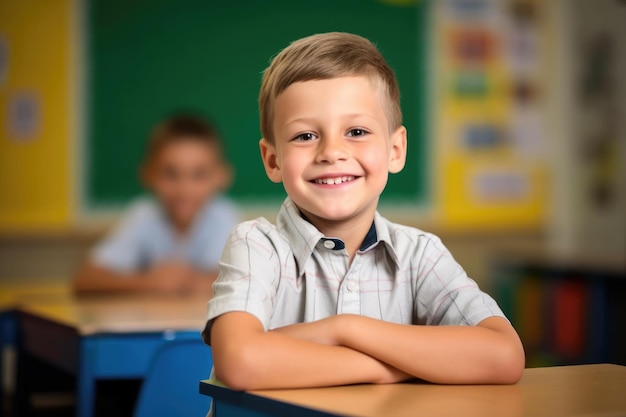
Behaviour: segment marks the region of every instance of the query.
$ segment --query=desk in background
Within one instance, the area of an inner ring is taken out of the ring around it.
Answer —
[[[421,383],[409,383],[385,385],[357,385],[325,388],[237,392],[202,380],[199,392],[213,397],[216,408],[216,417],[285,417],[289,416],[310,417],[331,417],[342,416],[365,417],[407,417],[411,416],[436,417],[496,416],[503,417],[544,416],[548,417],[593,416],[626,416],[626,366],[602,364],[526,369],[521,382],[515,385],[450,386]]]
[[[22,305],[29,303],[40,303],[61,298],[66,298],[70,295],[70,290],[69,286],[50,281],[38,282],[30,282],[12,281],[14,282],[0,284],[0,374],[3,382],[6,371],[4,367],[6,358],[4,354],[7,347],[16,348],[18,343],[18,330],[17,326],[18,318],[17,309]],[[5,406],[4,402],[5,398],[5,387],[0,381],[0,416],[4,415]]]
[[[40,288],[13,286],[9,288],[0,288],[3,294],[0,307],[2,311],[2,343],[14,345],[18,359],[16,405],[19,413],[26,403],[25,379],[34,377],[22,373],[24,358],[30,356],[43,360],[77,377],[77,415],[81,417],[91,417],[94,411],[95,384],[98,379],[115,379],[142,378],[146,373],[157,350],[166,343],[175,339],[200,339],[199,331],[204,325],[207,297],[107,296],[74,297],[67,286],[57,286],[53,288]]]

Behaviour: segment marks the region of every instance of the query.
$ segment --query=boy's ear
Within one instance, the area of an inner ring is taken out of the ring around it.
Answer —
[[[233,169],[231,165],[226,161],[222,161],[221,164],[218,180],[218,189],[221,191],[227,191],[232,185],[234,178]]]
[[[144,161],[138,168],[137,173],[141,185],[147,189],[152,189],[153,171],[151,165],[147,162]]]
[[[404,168],[406,160],[407,142],[407,132],[405,127],[401,126],[392,133],[391,138],[389,161],[389,172],[393,174],[400,172]]]
[[[262,138],[259,143],[261,155],[265,170],[268,177],[272,182],[278,183],[282,182],[282,172],[279,165],[278,166],[276,147],[264,138]]]

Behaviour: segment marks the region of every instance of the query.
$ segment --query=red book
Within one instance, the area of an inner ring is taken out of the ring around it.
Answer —
[[[585,330],[587,327],[587,321],[588,295],[586,287],[583,283],[574,281],[563,281],[554,288],[554,332],[553,345],[556,354],[566,359],[572,359],[579,358],[584,354],[585,342]]]

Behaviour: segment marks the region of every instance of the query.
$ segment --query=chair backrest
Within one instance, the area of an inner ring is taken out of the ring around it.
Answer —
[[[174,340],[164,345],[157,353],[150,369],[143,383],[136,406],[134,417],[201,417],[205,416],[210,407],[211,399],[199,393],[199,380],[209,378],[213,362],[210,348],[202,343],[200,339],[187,339],[183,340]]]

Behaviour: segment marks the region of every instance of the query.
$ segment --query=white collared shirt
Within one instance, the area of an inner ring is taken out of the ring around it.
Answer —
[[[301,322],[315,321],[337,314],[357,314],[400,324],[441,325],[474,325],[491,316],[504,316],[497,303],[471,280],[436,236],[414,228],[395,224],[376,213],[372,228],[350,265],[348,253],[339,239],[323,236],[318,229],[302,217],[294,203],[287,197],[280,211],[275,225],[262,218],[239,224],[231,233],[219,264],[219,276],[214,285],[214,297],[209,301],[205,341],[209,343],[209,330],[213,319],[225,313],[236,311],[248,312],[258,318],[266,330]]]

